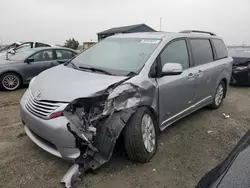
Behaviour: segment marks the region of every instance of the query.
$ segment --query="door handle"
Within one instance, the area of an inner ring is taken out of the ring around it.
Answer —
[[[202,76],[203,75],[203,71],[201,70],[199,70],[197,74],[197,76]]]
[[[188,80],[193,80],[195,77],[196,76],[192,73],[191,72],[188,76]]]

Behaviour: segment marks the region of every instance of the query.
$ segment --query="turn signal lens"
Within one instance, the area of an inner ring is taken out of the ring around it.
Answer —
[[[49,118],[50,119],[56,118],[63,115],[61,111],[57,112],[55,112],[50,115]]]

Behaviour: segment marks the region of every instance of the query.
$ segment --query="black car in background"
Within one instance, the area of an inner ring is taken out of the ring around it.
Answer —
[[[250,131],[248,131],[245,135],[238,143],[234,148],[232,151],[224,161],[216,167],[207,173],[199,182],[196,187],[197,188],[249,188],[250,186]]]
[[[229,55],[232,56],[233,60],[233,68],[231,80],[231,84],[234,85],[250,85],[250,51],[229,51]]]

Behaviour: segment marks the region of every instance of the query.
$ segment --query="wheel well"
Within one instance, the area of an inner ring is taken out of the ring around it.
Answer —
[[[149,108],[149,109],[153,115],[155,120],[158,126],[158,116],[155,110],[150,106],[144,106],[148,108]]]
[[[0,77],[4,75],[4,74],[11,73],[17,74],[19,76],[21,83],[22,84],[23,84],[23,80],[21,75],[18,73],[14,71],[9,71],[2,73],[0,76]]]
[[[226,97],[227,89],[227,81],[224,77],[222,80],[222,83],[223,81],[225,86],[224,99]]]

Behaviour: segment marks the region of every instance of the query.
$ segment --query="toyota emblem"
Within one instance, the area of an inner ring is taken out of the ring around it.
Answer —
[[[38,92],[37,91],[35,95],[36,97],[38,100],[42,95],[42,94],[40,90]]]

